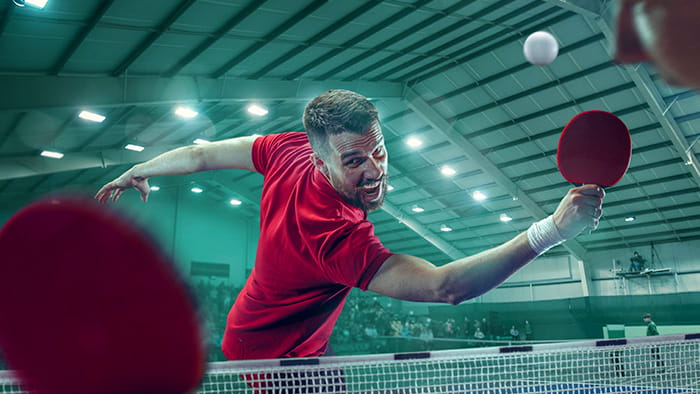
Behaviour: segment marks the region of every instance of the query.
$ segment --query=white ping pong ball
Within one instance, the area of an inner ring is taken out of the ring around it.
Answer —
[[[555,38],[549,33],[542,31],[537,31],[539,32],[532,33],[525,41],[523,49],[524,55],[527,60],[534,65],[544,66],[553,62],[557,56],[558,52],[558,44]]]

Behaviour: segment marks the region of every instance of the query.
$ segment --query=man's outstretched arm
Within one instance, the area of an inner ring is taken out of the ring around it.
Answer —
[[[244,169],[256,171],[252,160],[252,146],[257,136],[246,136],[214,142],[207,144],[186,146],[169,151],[143,163],[137,164],[112,181],[103,186],[94,197],[103,204],[111,200],[116,201],[124,190],[134,188],[140,192],[142,201],[147,202],[149,191],[148,179],[155,176],[187,174],[203,171],[219,169]]]
[[[594,185],[586,185],[570,190],[560,203],[554,214],[543,222],[547,221],[549,228],[537,228],[533,231],[524,232],[503,244],[478,254],[460,259],[439,267],[419,257],[399,254],[389,257],[375,275],[369,285],[368,289],[377,293],[400,299],[412,301],[441,302],[456,304],[483,294],[497,286],[526,264],[557,242],[572,238],[585,229],[595,229],[602,214],[601,206],[604,195],[603,189]]]

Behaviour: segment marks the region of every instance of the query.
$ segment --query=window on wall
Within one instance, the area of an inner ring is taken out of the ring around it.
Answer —
[[[216,277],[229,278],[230,272],[230,265],[223,263],[197,262],[192,261],[190,268],[190,275],[193,276]]]

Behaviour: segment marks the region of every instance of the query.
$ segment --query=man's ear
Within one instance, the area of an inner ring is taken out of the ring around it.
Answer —
[[[325,163],[321,158],[318,153],[313,152],[310,156],[310,158],[315,167],[326,177],[328,178],[329,176],[329,172],[327,167]]]

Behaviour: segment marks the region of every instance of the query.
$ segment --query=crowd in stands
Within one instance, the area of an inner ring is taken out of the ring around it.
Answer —
[[[526,322],[511,322],[505,327],[501,324],[492,324],[487,317],[474,318],[464,317],[441,320],[425,316],[419,316],[410,311],[394,312],[392,306],[383,298],[384,304],[376,297],[351,293],[346,302],[343,312],[336,325],[331,340],[331,345],[339,345],[364,342],[371,346],[365,350],[370,353],[385,352],[381,341],[366,341],[373,338],[394,337],[420,339],[425,341],[425,347],[430,348],[431,341],[438,339],[502,340],[533,340],[532,327]],[[228,312],[240,289],[227,281],[214,278],[193,279],[192,287],[199,304],[209,338],[209,361],[225,361],[220,349]]]
[[[454,339],[516,341],[534,339],[532,327],[528,321],[518,322],[512,322],[506,327],[501,323],[492,323],[487,317],[475,318],[464,316],[442,320],[436,319],[429,316],[418,316],[411,311],[395,313],[391,311],[391,307],[382,305],[377,297],[359,297],[350,295],[347,300],[344,310],[336,325],[331,340],[331,344],[346,344],[374,338],[389,337],[411,338],[424,340],[428,349],[433,339]],[[369,351],[382,351],[382,349],[374,348]]]
[[[192,287],[196,299],[197,299],[207,335],[209,339],[208,344],[208,361],[224,361],[225,359],[221,351],[221,343],[226,323],[228,313],[236,297],[241,289],[233,285],[228,281],[215,278],[202,278],[193,280]]]
[[[370,339],[393,337],[419,339],[425,341],[425,349],[430,348],[431,342],[437,339],[502,340],[533,340],[532,327],[526,322],[510,322],[506,325],[499,323],[494,324],[485,316],[474,318],[463,316],[442,320],[425,316],[420,316],[410,311],[396,311],[386,299],[360,293],[351,293],[346,302],[343,312],[336,325],[331,340],[332,346],[356,343],[366,343],[369,348],[363,349],[370,353],[386,352],[382,341],[366,341]],[[220,347],[228,312],[240,289],[227,281],[214,278],[193,279],[192,287],[199,304],[209,338],[209,361],[223,361],[225,357],[221,354]]]

